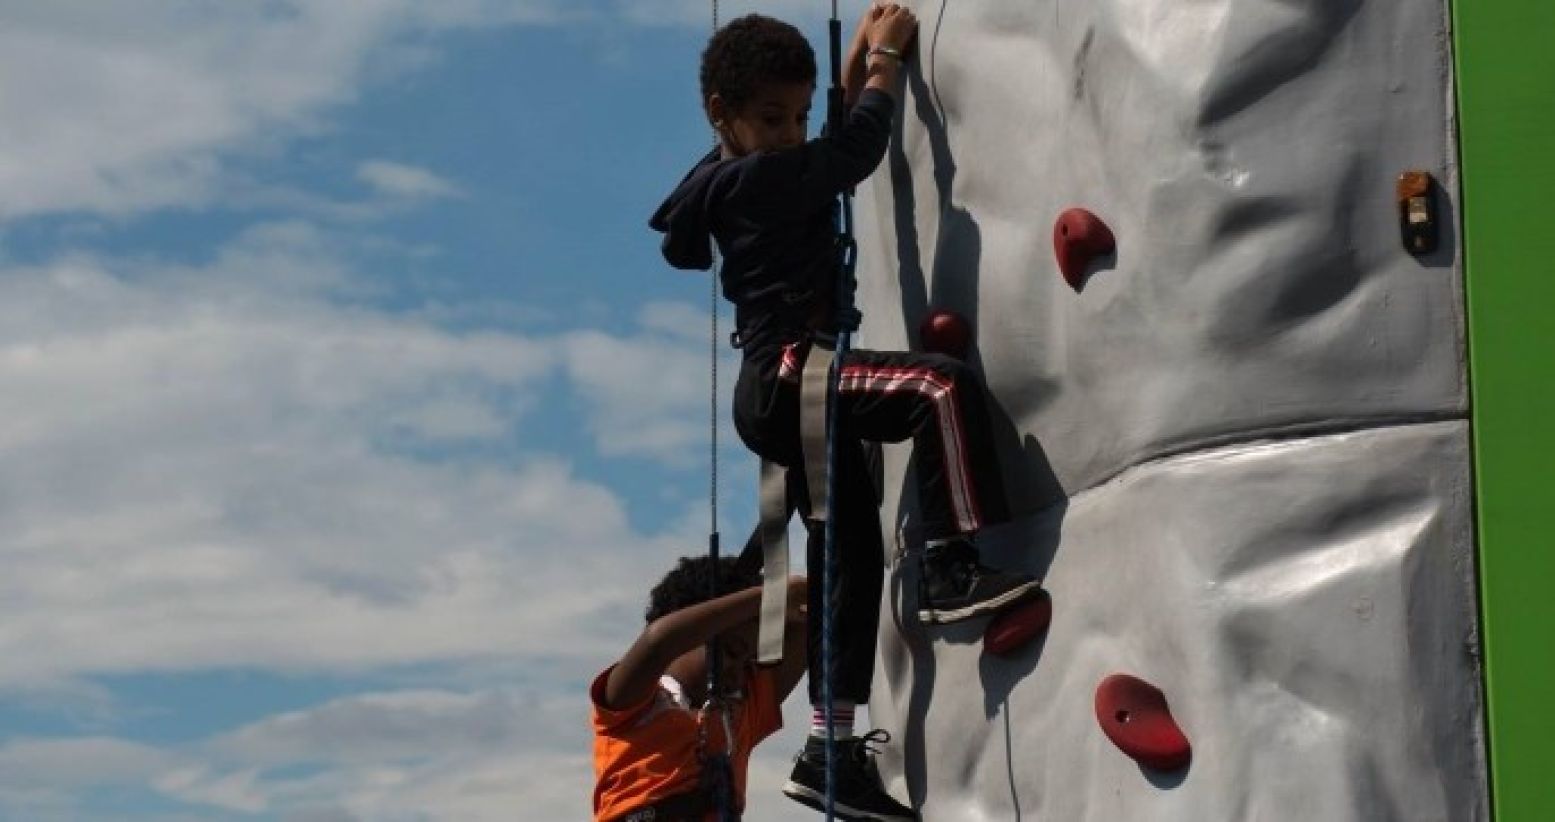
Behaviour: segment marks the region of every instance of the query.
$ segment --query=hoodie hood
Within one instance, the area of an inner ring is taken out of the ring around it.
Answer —
[[[653,214],[649,222],[650,228],[665,234],[661,246],[663,256],[670,265],[679,269],[708,270],[713,262],[708,214],[709,188],[720,159],[719,151],[715,148],[700,160],[685,176],[675,189]]]

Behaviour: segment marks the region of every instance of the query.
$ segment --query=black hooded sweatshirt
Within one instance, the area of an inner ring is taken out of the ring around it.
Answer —
[[[881,162],[888,144],[895,102],[888,93],[866,88],[837,131],[796,147],[721,160],[716,149],[697,163],[653,215],[649,226],[665,234],[661,248],[666,260],[675,268],[705,270],[713,265],[709,237],[716,241],[723,260],[721,276],[723,295],[736,306],[736,324],[747,351],[795,339],[809,327],[829,331],[838,257],[833,211],[837,195],[865,180]]]

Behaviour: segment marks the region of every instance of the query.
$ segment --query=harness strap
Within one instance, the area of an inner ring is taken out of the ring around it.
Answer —
[[[802,369],[799,403],[801,445],[805,468],[805,476],[810,502],[810,519],[824,523],[829,517],[827,488],[829,471],[827,444],[828,395],[835,355],[830,341],[813,337]]]
[[[783,658],[789,553],[787,526],[791,510],[787,495],[787,469],[776,463],[762,459],[760,469],[759,498],[759,532],[763,561],[762,567],[763,585],[758,632],[758,662],[764,664],[780,662]]]

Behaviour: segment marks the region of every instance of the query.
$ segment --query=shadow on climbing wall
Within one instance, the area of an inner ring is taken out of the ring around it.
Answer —
[[[936,697],[937,661],[934,644],[976,646],[984,642],[989,620],[981,619],[941,626],[926,626],[917,620],[915,606],[920,569],[915,561],[899,562],[891,580],[892,619],[911,660],[911,687],[901,737],[904,774],[915,805],[923,803],[916,786],[926,785],[928,758],[931,746],[926,733],[927,710]],[[1023,571],[1043,578],[1056,553],[1068,502],[1062,501],[1036,516],[1020,518],[1010,523],[989,528],[978,540],[985,560],[996,567]],[[1043,656],[1047,635],[1045,630],[1020,647],[1000,657],[985,651],[978,659],[978,680],[983,693],[984,716],[991,720],[1001,713],[1011,722],[1009,696],[1018,683],[1034,673]],[[1010,765],[1012,798],[1017,809],[1019,805],[1013,774],[1018,767],[1016,752],[1006,735],[1006,755]],[[964,671],[954,671],[947,679],[948,687],[967,687],[971,681]],[[899,510],[916,512],[916,498],[908,482]],[[1062,602],[1054,598],[1054,612],[1061,612]]]
[[[910,165],[903,148],[904,117],[896,118],[896,133],[890,145],[890,171],[894,198],[893,215],[899,268],[898,275],[905,336],[918,351],[924,347],[917,328],[931,308],[953,311],[966,319],[974,331],[967,361],[982,371],[981,353],[978,349],[982,234],[972,214],[954,202],[954,183],[957,167],[943,110],[933,83],[935,45],[940,31],[937,25],[922,62],[912,64],[906,74],[916,115],[930,143],[933,179],[938,200],[938,222],[930,271],[924,271],[917,228],[917,206]],[[1003,466],[1010,507],[1016,517],[1032,515],[1062,500],[1066,496],[1041,445],[1033,436],[1022,437],[1016,424],[995,396],[989,405],[995,442]],[[1042,391],[1048,382],[1033,376],[1022,389]],[[927,64],[927,79],[919,67]]]
[[[1138,766],[1140,772],[1153,787],[1160,790],[1173,790],[1184,783],[1192,767],[1191,763],[1175,771],[1160,771],[1149,768],[1142,765]],[[1388,818],[1399,819],[1404,817],[1394,816],[1383,816],[1375,818]]]
[[[1421,265],[1428,268],[1452,268],[1457,261],[1458,246],[1456,205],[1453,198],[1438,179],[1433,176],[1430,182],[1431,195],[1437,210],[1438,240],[1437,247],[1432,252],[1415,257]]]
[[[938,216],[930,272],[924,269],[917,226],[917,204],[910,164],[903,148],[903,118],[898,118],[889,156],[900,295],[905,336],[918,351],[925,347],[917,329],[931,309],[950,310],[965,318],[973,330],[973,342],[967,354],[968,362],[983,370],[977,347],[982,236],[974,216],[954,201],[955,160],[941,103],[933,86],[934,49],[940,27],[936,26],[934,39],[923,50],[925,59],[907,70],[907,80],[916,113],[929,139]],[[1003,471],[1013,522],[988,529],[979,539],[987,563],[1044,578],[1056,552],[1068,502],[1043,448],[1034,436],[1024,436],[996,397],[991,397],[989,423]],[[924,722],[936,688],[935,642],[970,646],[983,642],[988,619],[931,628],[918,622],[914,608],[919,572],[916,561],[899,562],[891,580],[892,618],[911,656],[912,682],[901,740],[905,780],[914,806],[923,806],[929,748]],[[1046,642],[1045,632],[1006,656],[982,655],[978,668],[987,718],[1004,711],[1012,800],[1019,816],[1014,749],[1009,743],[1008,696],[1016,684],[1035,670]],[[905,481],[897,507],[897,534],[907,544],[916,542],[916,482]],[[968,683],[967,676],[952,676],[955,683]],[[906,476],[912,476],[916,466],[910,460]],[[916,68],[926,64],[928,77]]]
[[[1009,524],[993,529],[979,540],[986,561],[993,566],[1030,573],[1044,579],[1060,544],[1063,524],[1068,505],[1066,501],[1061,501],[1035,516],[1018,517]],[[1045,631],[1022,647],[1001,657],[984,652],[979,663],[979,675],[984,695],[984,716],[991,719],[1004,709],[1011,690],[1034,671],[1041,659],[1046,640]],[[1050,591],[1053,613],[1061,615],[1064,604],[1062,597]],[[972,641],[981,640],[981,634]]]
[[[895,117],[889,164],[894,196],[894,221],[899,267],[898,274],[906,336],[917,349],[923,346],[916,329],[931,307],[951,310],[963,316],[977,329],[981,246],[981,232],[969,211],[954,204],[953,183],[957,169],[942,107],[932,86],[933,55],[939,27],[935,26],[935,37],[924,51],[925,61],[909,64],[906,74],[917,118],[921,121],[930,142],[934,183],[938,198],[938,225],[932,258],[933,272],[926,272],[922,265],[916,221],[917,209],[910,164],[903,149],[905,117]],[[927,64],[930,77],[926,80],[919,66]],[[973,363],[980,365],[973,353]]]

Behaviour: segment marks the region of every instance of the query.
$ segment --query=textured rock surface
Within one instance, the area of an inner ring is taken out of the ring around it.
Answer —
[[[1399,172],[1425,168],[1455,189],[1445,8],[1438,4],[1347,0],[1099,0],[915,3],[924,28],[889,166],[859,196],[863,346],[908,348],[931,305],[960,311],[975,324],[975,351],[1003,413],[995,423],[1017,523],[989,534],[992,558],[1046,575],[1055,610],[1047,641],[1007,660],[980,655],[978,625],[933,632],[900,621],[916,569],[896,569],[873,713],[904,742],[887,761],[931,819],[1466,820],[1486,817],[1475,643],[1470,481],[1461,291],[1452,201],[1442,192],[1444,231],[1439,251],[1419,259],[1402,251],[1393,196]],[[1194,745],[1193,766],[1175,778],[1143,773],[1103,738],[1090,707],[1095,684],[1111,672],[1134,673],[1162,687]],[[1051,234],[1056,215],[1074,205],[1094,211],[1116,233],[1117,249],[1076,293],[1058,275]],[[887,449],[885,524],[914,542],[906,448]]]

